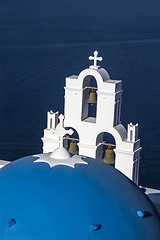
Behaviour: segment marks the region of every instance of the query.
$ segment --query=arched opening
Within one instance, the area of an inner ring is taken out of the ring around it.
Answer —
[[[115,140],[114,138],[111,134],[106,132],[103,132],[101,133],[97,136],[96,143],[97,148],[96,153],[96,159],[100,160],[104,159],[106,153],[105,152],[109,145],[110,147],[111,145],[112,151],[116,146]],[[115,154],[113,150],[113,157],[115,160]]]
[[[50,129],[52,129],[52,117],[50,120]]]
[[[131,143],[133,139],[133,132],[134,131],[130,130],[130,139]]]
[[[120,99],[115,103],[114,114],[114,126],[118,125],[120,122],[120,118],[121,104],[121,100]]]
[[[88,76],[84,79],[83,84],[83,90],[82,107],[82,116],[81,120],[83,121],[95,123],[96,122],[97,108],[97,83],[96,79],[92,76]]]
[[[120,120],[121,116],[121,99],[119,99],[118,104],[118,125],[120,123],[121,119]]]
[[[70,136],[71,135],[66,135],[64,138],[64,139],[63,143],[65,148],[72,154],[77,154],[79,153],[79,149],[78,145],[79,141],[79,135],[78,133],[74,128],[70,127],[65,127],[66,130],[72,129],[75,132]]]
[[[138,186],[139,172],[139,159],[138,158],[134,161],[133,170],[133,178],[134,184],[135,182]]]

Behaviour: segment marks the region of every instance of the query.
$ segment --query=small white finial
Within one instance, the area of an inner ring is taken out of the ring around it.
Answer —
[[[59,123],[56,128],[57,129],[51,129],[50,131],[53,135],[55,132],[58,136],[59,134],[60,146],[61,147],[63,147],[63,137],[67,134],[71,135],[75,132],[71,129],[67,130],[64,128],[64,116],[61,114],[59,117],[60,122]]]
[[[90,66],[90,68],[94,68],[97,69],[100,67],[97,65],[97,61],[101,61],[104,59],[102,57],[98,57],[98,51],[94,51],[94,56],[90,56],[89,59],[90,60],[94,60],[94,65]]]

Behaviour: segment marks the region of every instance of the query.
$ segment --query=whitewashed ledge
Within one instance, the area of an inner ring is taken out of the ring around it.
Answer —
[[[0,160],[0,168],[1,168],[10,163],[12,163],[10,161],[2,160]]]
[[[146,193],[155,206],[159,212],[160,214],[160,190],[150,188],[146,188]]]

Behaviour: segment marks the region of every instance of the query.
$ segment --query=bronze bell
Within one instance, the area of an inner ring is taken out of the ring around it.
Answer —
[[[70,153],[74,154],[78,154],[78,150],[76,141],[74,140],[72,140],[70,144],[69,151]]]
[[[97,103],[96,94],[94,89],[92,89],[88,99],[87,102],[93,104],[93,103]]]
[[[101,160],[104,162],[108,164],[115,164],[114,154],[112,149],[111,145],[108,145],[107,149],[105,151],[105,155],[103,159]]]

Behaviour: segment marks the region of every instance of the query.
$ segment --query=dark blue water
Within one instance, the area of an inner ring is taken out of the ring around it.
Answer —
[[[7,159],[12,160],[23,156],[42,152],[42,144],[41,139],[46,123],[46,111],[51,109],[63,112],[65,77],[74,74],[78,74],[82,70],[90,65],[88,58],[96,49],[104,57],[101,66],[107,69],[112,79],[123,79],[123,102],[121,119],[124,126],[130,122],[139,123],[139,134],[142,146],[140,170],[140,183],[151,187],[160,188],[160,129],[159,125],[160,113],[160,99],[159,95],[160,83],[160,4],[159,0],[146,1],[118,0],[88,0],[82,1],[64,0],[44,0],[8,0],[4,1],[0,0],[0,159]]]

